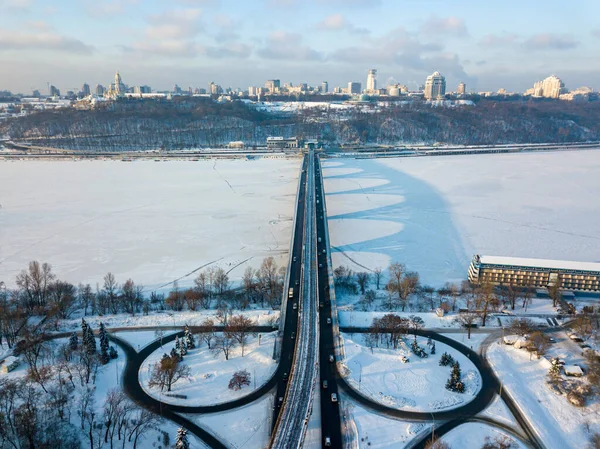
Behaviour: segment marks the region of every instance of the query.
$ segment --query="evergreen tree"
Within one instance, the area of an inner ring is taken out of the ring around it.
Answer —
[[[172,348],[170,354],[171,357],[175,358],[180,361],[182,360],[182,359],[179,353],[176,349],[177,348]]]
[[[190,447],[187,435],[187,430],[182,427],[178,429],[178,430],[175,443],[175,449],[190,449]]]
[[[187,346],[188,349],[193,349],[196,347],[195,344],[195,340],[193,335],[186,323],[185,328],[184,339],[185,339]]]
[[[81,324],[82,336],[82,342],[85,346],[85,340],[89,327],[87,323],[83,317],[82,320]]]
[[[451,375],[446,384],[445,388],[451,391],[459,393],[463,393],[465,389],[464,383],[462,382],[461,375],[461,371],[459,363],[455,362],[452,368]]]
[[[440,366],[446,366],[454,364],[454,360],[453,357],[446,352],[444,352],[441,357],[439,363]]]
[[[118,353],[114,346],[110,346],[108,352],[110,359],[114,359],[118,358]]]
[[[78,347],[79,343],[78,341],[78,337],[76,332],[73,332],[69,340],[69,349],[72,351],[76,351]]]
[[[431,346],[433,344],[432,339],[431,337],[428,337],[427,344],[429,346]]]
[[[87,326],[85,336],[84,334],[83,340],[83,344],[87,353],[87,354],[91,355],[95,354],[97,350],[95,337],[91,328],[91,327]]]
[[[100,357],[102,364],[106,364],[110,361],[110,357],[108,352],[109,346],[109,342],[104,324],[101,321],[99,330],[100,348]]]

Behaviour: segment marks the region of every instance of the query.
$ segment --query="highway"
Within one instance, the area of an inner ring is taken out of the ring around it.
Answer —
[[[308,423],[312,410],[312,401],[317,380],[318,356],[318,341],[316,272],[317,267],[316,256],[316,234],[314,172],[314,154],[311,150],[307,157],[307,189],[305,198],[304,241],[302,253],[302,277],[297,309],[298,315],[298,330],[293,339],[296,345],[293,358],[292,368],[289,374],[288,385],[285,396],[276,398],[277,403],[281,403],[281,410],[271,438],[270,447],[276,449],[300,449],[303,443]]]
[[[334,325],[337,321],[333,304],[330,297],[329,274],[329,268],[328,259],[330,254],[328,245],[325,200],[320,160],[316,158],[315,163],[315,186],[317,203],[316,204],[318,261],[319,265],[317,270],[319,301],[320,351],[321,425],[322,445],[328,437],[331,447],[339,448],[343,447],[341,428],[340,407],[340,402],[332,402],[332,394],[339,396],[335,362],[336,358],[334,332]],[[330,362],[331,356],[335,358]]]

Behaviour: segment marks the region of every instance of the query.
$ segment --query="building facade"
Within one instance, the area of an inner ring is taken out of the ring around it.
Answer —
[[[268,80],[265,84],[265,88],[267,88],[269,92],[274,93],[279,91],[281,86],[280,80],[278,79],[274,79],[272,80]]]
[[[457,89],[457,93],[458,95],[462,95],[466,94],[466,85],[464,82],[460,82]]]
[[[369,92],[375,92],[377,88],[377,82],[376,78],[377,74],[377,70],[375,69],[370,69],[368,73],[366,89]]]
[[[431,75],[427,77],[424,89],[424,95],[425,99],[430,100],[434,100],[445,97],[446,87],[446,82],[445,77],[436,71]]]
[[[328,93],[329,90],[328,83],[327,81],[323,81],[321,84],[321,93]]]
[[[558,284],[561,289],[575,291],[600,292],[600,263],[592,263],[506,257],[474,255],[468,270],[468,279],[471,284],[476,285],[487,283],[495,285],[546,288]]]
[[[274,137],[267,137],[267,148],[272,150],[278,149],[299,148],[300,144],[299,139],[295,137],[294,138]]]
[[[360,82],[349,82],[348,85],[348,94],[360,94],[361,92],[361,87],[362,87]]]
[[[534,85],[532,94],[536,97],[554,98],[558,99],[560,95],[564,94],[568,92],[566,88],[564,83],[561,79],[554,75],[551,76],[541,81],[536,82]]]

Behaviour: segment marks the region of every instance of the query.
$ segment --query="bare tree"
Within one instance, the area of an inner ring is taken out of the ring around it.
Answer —
[[[360,273],[356,273],[356,275],[357,283],[360,289],[362,295],[364,295],[367,287],[370,281],[370,277],[369,273],[365,272],[358,272]]]
[[[232,316],[224,330],[224,333],[228,336],[232,338],[241,346],[242,352],[242,358],[244,355],[244,350],[247,340],[248,334],[250,333],[252,326],[256,324],[249,318],[245,316],[240,314],[241,315]]]
[[[234,373],[229,383],[228,388],[237,391],[241,390],[245,386],[250,385],[251,377],[250,373],[246,370],[242,370]]]
[[[479,312],[483,328],[485,327],[487,318],[489,313],[491,309],[497,307],[498,301],[497,297],[494,293],[494,288],[492,284],[488,283],[484,283],[477,289],[475,298],[477,310]]]
[[[124,393],[120,389],[116,388],[108,391],[104,404],[103,411],[103,421],[105,426],[104,443],[108,442],[110,437],[110,447],[113,448],[113,444],[115,433],[120,426],[122,426],[122,422],[126,419],[128,414],[132,407]]]
[[[535,323],[531,319],[525,318],[518,318],[512,320],[509,326],[509,330],[513,333],[521,336],[529,334],[535,329]]]
[[[209,351],[211,348],[211,343],[214,338],[216,334],[215,327],[213,320],[206,318],[200,325],[198,331],[199,336],[201,341],[203,341],[207,344]]]
[[[561,281],[560,276],[548,287],[548,293],[553,303],[553,307],[557,307],[557,306],[560,302],[562,299]]]
[[[409,315],[409,325],[412,330],[413,330],[414,338],[414,339],[416,343],[417,332],[425,327],[425,323],[423,319],[421,317],[413,315]]]
[[[114,314],[118,313],[118,294],[119,286],[113,274],[110,272],[104,276],[103,294],[104,293],[106,300],[106,304],[110,313]]]
[[[158,425],[160,421],[159,417],[147,410],[142,408],[137,408],[132,415],[132,422],[133,424],[129,431],[128,440],[130,443],[133,438],[133,449],[137,449],[137,444],[147,432]]]
[[[88,311],[89,307],[93,305],[94,299],[94,293],[90,284],[84,284],[86,285],[80,283],[77,290],[78,294],[77,296],[80,307],[83,308],[84,316],[87,316]],[[92,311],[93,315],[96,312],[92,306]]]
[[[188,310],[195,311],[198,309],[201,303],[203,293],[195,289],[190,288],[190,289],[185,290],[183,294],[186,305],[187,303]]]
[[[468,339],[470,339],[471,334],[471,330],[475,322],[479,317],[480,315],[473,310],[465,309],[464,311],[460,311],[457,316],[456,319],[461,325],[467,328],[468,334]]]
[[[173,286],[166,299],[165,302],[168,307],[175,311],[179,311],[183,310],[184,304],[184,297],[183,293],[179,289],[177,281],[173,282]]]
[[[221,295],[227,291],[229,287],[229,279],[228,275],[223,268],[219,267],[215,270],[214,277],[214,283],[216,291]]]
[[[51,313],[62,319],[66,319],[73,313],[76,300],[76,287],[69,283],[58,280],[50,284],[48,291],[48,296],[51,307]]]
[[[136,286],[132,279],[128,279],[121,288],[121,296],[123,305],[126,312],[134,315],[139,308],[142,302],[143,298],[143,293],[142,295],[143,287],[141,286]]]
[[[382,268],[380,267],[376,267],[373,271],[374,283],[375,281],[376,289],[379,290],[380,290],[380,285],[382,281]]]
[[[451,446],[447,443],[438,438],[433,438],[435,439],[429,439],[426,443],[424,447],[426,449],[451,449]]]
[[[19,273],[16,278],[16,283],[23,295],[25,301],[25,305],[28,310],[32,310],[38,307],[45,307],[48,297],[49,289],[51,284],[54,280],[56,276],[52,273],[51,266],[47,263],[40,264],[38,261],[31,261],[28,267],[28,271],[24,270]]]
[[[512,449],[516,447],[514,441],[509,436],[505,435],[498,435],[492,439],[488,436],[486,436],[485,441],[481,449]]]
[[[432,287],[428,285],[424,285],[421,289],[422,294],[424,299],[428,302],[431,310],[433,311],[435,308],[434,301],[434,297],[435,289]]]
[[[216,357],[218,354],[222,352],[226,360],[229,360],[230,353],[234,346],[235,346],[236,340],[232,337],[226,334],[219,336],[215,339],[215,343],[212,350]]]
[[[532,333],[529,338],[529,341],[536,353],[538,360],[542,356],[546,354],[546,352],[550,345],[550,341],[548,337],[541,332],[537,331]]]
[[[389,292],[397,295],[397,299],[399,303],[403,304],[402,295],[402,289],[401,285],[404,275],[406,268],[404,264],[396,263],[392,263],[388,269],[389,273],[389,280],[386,286],[386,288]]]
[[[187,365],[180,363],[179,358],[170,356],[164,353],[160,361],[154,365],[150,378],[149,385],[151,387],[158,387],[162,390],[167,387],[167,391],[171,391],[172,385],[176,383],[180,379],[189,377],[190,373],[190,369]]]

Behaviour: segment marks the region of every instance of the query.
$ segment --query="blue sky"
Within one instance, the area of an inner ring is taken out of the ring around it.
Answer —
[[[564,1],[400,0],[24,0],[0,0],[0,88],[27,93],[33,88],[45,91],[47,81],[63,90],[78,88],[84,83],[108,85],[117,68],[128,85],[150,84],[154,89],[169,89],[176,83],[183,87],[206,87],[211,80],[227,87],[262,85],[266,79],[277,78],[284,82],[317,84],[326,79],[331,87],[353,81],[365,82],[368,68],[378,68],[378,81],[381,86],[394,80],[413,88],[435,69],[446,75],[450,90],[460,81],[466,81],[468,89],[521,91],[533,85],[534,81],[556,73],[571,89],[584,85],[600,89],[600,21],[600,2],[596,0],[578,0],[570,8]]]

